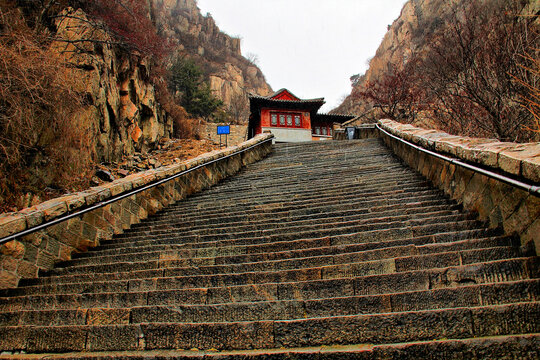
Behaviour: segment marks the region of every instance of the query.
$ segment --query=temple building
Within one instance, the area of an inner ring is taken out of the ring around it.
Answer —
[[[301,142],[315,140],[323,140],[332,139],[335,123],[342,123],[352,119],[356,116],[349,115],[319,114],[318,111],[325,102],[324,98],[308,99],[300,99],[286,89],[282,89],[269,96],[265,97],[251,94],[249,97],[250,105],[250,114],[248,128],[248,138],[251,138],[258,134],[268,131],[274,134],[276,142]]]

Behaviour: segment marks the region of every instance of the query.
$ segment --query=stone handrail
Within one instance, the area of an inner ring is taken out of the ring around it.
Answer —
[[[491,227],[502,227],[505,233],[518,235],[525,250],[540,250],[540,198],[523,190],[493,178],[460,166],[456,165],[419,151],[386,135],[382,131],[379,135],[394,152],[413,168],[417,170],[467,209],[478,213],[481,219],[488,220]],[[535,186],[540,182],[540,143],[518,144],[498,141],[493,139],[484,139],[456,136],[435,130],[428,130],[389,120],[379,120],[379,127],[397,137],[424,148],[462,160],[467,163],[502,174]]]
[[[416,127],[409,124],[403,124],[390,120],[380,120],[379,124],[382,128],[399,137],[428,149],[453,156],[462,160],[502,171],[508,174],[521,177],[533,183],[540,183],[540,143],[530,143],[522,144],[507,142],[501,142],[495,139],[476,138],[456,136],[436,130],[428,130]]]
[[[0,239],[54,220],[66,215],[95,205],[117,196],[192,169],[193,171],[154,187],[46,228],[4,243],[0,247],[0,289],[16,287],[21,279],[38,277],[39,271],[51,270],[56,262],[69,260],[74,252],[82,252],[99,245],[101,241],[111,239],[113,235],[122,233],[133,225],[171,204],[191,194],[212,186],[223,179],[238,172],[243,166],[262,159],[272,151],[272,134],[264,134],[232,147],[203,154],[193,159],[167,166],[130,175],[121,179],[77,193],[50,200],[18,212],[0,215]]]

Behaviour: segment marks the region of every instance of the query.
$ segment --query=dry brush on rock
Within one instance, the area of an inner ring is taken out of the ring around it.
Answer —
[[[490,137],[506,141],[532,141],[535,135],[530,129],[536,128],[534,113],[534,91],[540,80],[538,72],[534,70],[538,60],[539,25],[535,17],[523,16],[528,1],[512,1],[506,0],[488,1],[476,0],[466,3],[458,2],[448,10],[443,19],[438,19],[436,27],[422,33],[422,45],[396,63],[388,66],[386,73],[353,92],[353,96],[382,109],[385,116],[405,122],[413,122],[419,117],[432,119],[434,126],[455,134]]]

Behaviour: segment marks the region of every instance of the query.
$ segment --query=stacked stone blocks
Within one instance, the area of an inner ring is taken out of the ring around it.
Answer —
[[[184,162],[131,175],[119,180],[81,192],[54,199],[15,213],[4,214],[0,216],[0,238],[8,236],[81,209],[91,206],[126,192],[218,159],[222,160],[205,166],[163,184],[91,211],[84,214],[15,240],[10,241],[0,246],[0,289],[15,288],[21,279],[36,278],[40,270],[51,270],[56,262],[69,260],[74,252],[83,252],[92,247],[98,246],[102,240],[112,239],[113,235],[122,233],[133,225],[171,204],[184,198],[188,195],[201,191],[236,173],[243,167],[261,159],[271,152],[272,146],[271,141],[267,141],[273,135],[265,134],[233,147],[218,151],[214,151]],[[258,145],[244,152],[225,158],[241,150],[246,149],[254,145]]]
[[[424,153],[381,133],[381,137],[394,153],[444,191],[453,199],[463,204],[466,209],[477,212],[481,220],[488,220],[491,227],[502,227],[506,234],[514,234],[520,237],[523,246],[532,252],[535,247],[537,255],[540,248],[540,198],[523,190],[487,176]],[[483,139],[455,136],[436,130],[427,130],[389,120],[379,120],[380,127],[392,134],[422,147],[513,178],[534,185],[540,185],[540,143],[519,144],[502,142],[492,139]]]

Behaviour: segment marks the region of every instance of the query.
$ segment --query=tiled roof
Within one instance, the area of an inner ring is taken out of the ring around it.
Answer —
[[[322,119],[336,122],[341,123],[347,122],[357,117],[355,115],[339,114],[338,114],[319,113],[315,115],[315,122],[317,119],[324,120]]]
[[[287,92],[294,97],[298,99],[301,99],[286,88],[282,88],[267,97],[269,98],[273,98],[280,94],[281,93],[286,91]]]
[[[340,114],[322,113],[318,113],[317,116],[334,117],[341,117],[349,119],[352,119],[356,117],[356,115],[346,114]]]
[[[272,99],[271,96],[267,97],[262,96],[253,94],[248,95],[250,99],[260,100],[264,102],[286,103],[320,103],[324,104],[325,103],[324,98],[307,99],[293,100],[284,100]]]

